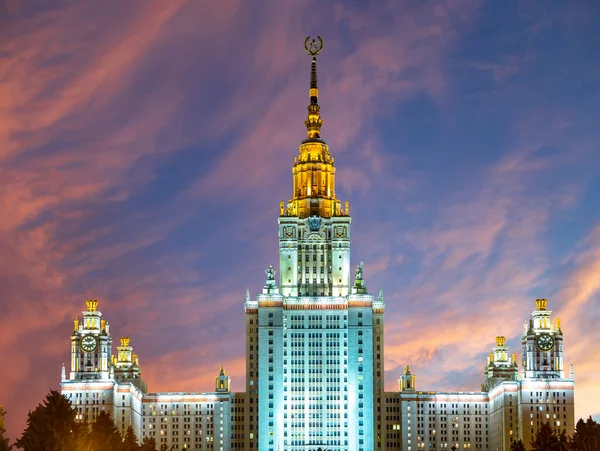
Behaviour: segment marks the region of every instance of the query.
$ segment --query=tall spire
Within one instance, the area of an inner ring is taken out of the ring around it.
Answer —
[[[308,133],[308,138],[303,140],[299,147],[299,155],[294,159],[293,174],[293,188],[292,197],[287,204],[280,202],[280,216],[296,216],[302,218],[317,216],[324,218],[330,218],[334,216],[349,216],[349,207],[347,202],[345,210],[340,207],[340,200],[336,198],[335,189],[335,173],[334,160],[329,151],[328,144],[319,136],[323,122],[320,115],[320,108],[318,101],[317,57],[323,47],[323,39],[318,35],[316,38],[307,37],[304,42],[305,49],[311,57],[311,66],[308,113],[305,123]]]
[[[317,56],[323,47],[323,39],[318,35],[316,39],[308,37],[305,40],[305,49],[308,54],[312,56],[311,64],[310,83],[310,87],[309,92],[310,102],[307,108],[308,112],[308,116],[305,122],[307,129],[309,139],[320,139],[320,131],[323,121],[320,116],[320,107],[318,103],[318,91],[317,68]]]

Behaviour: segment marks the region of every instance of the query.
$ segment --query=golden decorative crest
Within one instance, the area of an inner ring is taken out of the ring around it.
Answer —
[[[306,37],[304,45],[306,50],[309,55],[314,56],[315,56],[322,50],[323,46],[323,39],[319,36],[318,35],[316,39],[314,38],[311,39],[309,35],[308,37]]]
[[[546,310],[547,306],[547,299],[536,299],[536,306],[538,311]]]
[[[504,346],[506,340],[504,336],[497,336],[496,339],[496,345],[499,346]]]
[[[96,311],[98,303],[98,301],[96,300],[86,300],[86,306],[88,311],[92,312]]]
[[[129,346],[130,340],[130,338],[128,337],[124,337],[120,338],[121,347],[125,347]]]

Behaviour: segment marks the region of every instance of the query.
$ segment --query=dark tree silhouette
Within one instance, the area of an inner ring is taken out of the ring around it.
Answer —
[[[522,440],[516,440],[511,443],[510,451],[526,451],[525,445],[524,444]]]
[[[6,414],[6,412],[0,404],[0,451],[7,451],[11,450],[12,447],[9,443],[9,439],[4,436],[6,432],[5,426],[4,423],[4,418]]]
[[[540,428],[537,432],[534,439],[531,442],[532,451],[560,451],[560,444],[559,439],[555,432],[549,423],[543,423]]]
[[[557,437],[559,444],[557,449],[560,451],[570,451],[570,447],[571,443],[570,438],[566,433],[566,430],[563,429],[560,434],[557,434]]]
[[[154,438],[144,437],[144,438],[141,445],[139,449],[141,451],[156,451],[156,443]]]
[[[122,451],[137,451],[140,449],[137,443],[137,439],[134,433],[132,426],[129,426],[126,433],[125,437],[123,438],[123,442],[119,449]]]
[[[34,411],[28,413],[27,425],[20,439],[16,441],[16,446],[26,451],[86,451],[90,450],[89,443],[87,439],[87,426],[78,424],[75,420],[76,412],[69,400],[56,391],[51,390],[42,403],[38,405]]]
[[[577,422],[574,434],[570,444],[570,449],[578,451],[595,451],[600,449],[600,424],[594,421],[590,415],[587,421],[581,419]]]
[[[92,442],[94,451],[121,451],[121,446],[123,442],[122,437],[109,414],[104,411],[101,411],[92,425],[91,431],[89,435]]]

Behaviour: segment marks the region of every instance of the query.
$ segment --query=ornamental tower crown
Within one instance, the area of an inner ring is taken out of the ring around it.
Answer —
[[[334,160],[325,141],[321,137],[321,129],[323,122],[320,113],[320,106],[318,102],[317,56],[323,48],[323,40],[319,35],[316,39],[307,37],[305,41],[305,48],[311,59],[308,114],[305,123],[309,137],[303,141],[299,147],[299,155],[294,159],[293,174],[293,194],[286,207],[281,201],[280,210],[280,216],[295,216],[302,218],[317,216],[324,218],[330,218],[334,216],[349,216],[349,208],[347,202],[345,210],[341,210],[340,201],[336,198],[335,189],[335,173]]]
[[[399,383],[399,391],[403,392],[404,391],[415,391],[415,382],[416,376],[411,373],[410,367],[408,364],[403,374],[398,381]]]
[[[98,302],[97,300],[86,300],[86,306],[88,311],[90,312],[94,312],[97,310]]]
[[[280,286],[276,286],[273,274],[269,276],[262,295],[305,296],[345,296],[349,294],[366,294],[366,288],[362,280],[357,280],[357,285],[353,288],[350,283],[350,209],[347,201],[343,208],[335,192],[335,165],[327,144],[321,137],[322,120],[318,101],[317,58],[323,46],[322,38],[306,38],[304,47],[311,59],[308,114],[305,121],[308,137],[301,142],[298,156],[294,158],[292,198],[286,203],[280,202],[279,228]]]
[[[219,374],[216,378],[216,382],[215,389],[216,387],[216,392],[229,392],[230,390],[230,377],[225,374],[223,366],[220,366],[220,369]]]

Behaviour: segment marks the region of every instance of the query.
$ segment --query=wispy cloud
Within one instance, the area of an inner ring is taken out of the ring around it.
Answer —
[[[597,303],[597,217],[593,217],[556,250],[550,234],[562,235],[556,224],[583,222],[580,208],[597,176],[592,111],[597,111],[593,95],[575,103],[557,97],[543,100],[523,90],[544,61],[532,37],[525,58],[514,48],[481,57],[470,56],[471,34],[488,12],[479,1],[381,2],[368,8],[342,2],[261,2],[261,7],[234,0],[212,3],[178,0],[91,4],[68,2],[32,6],[18,1],[4,17],[0,59],[0,212],[0,356],[11,365],[4,371],[0,397],[9,411],[9,434],[17,436],[27,413],[50,387],[57,387],[61,361],[68,361],[68,341],[72,318],[80,313],[85,298],[98,298],[115,336],[130,335],[151,390],[210,391],[218,364],[224,364],[237,390],[242,390],[244,373],[243,298],[246,285],[254,292],[263,285],[263,267],[277,262],[276,221],[278,202],[290,196],[289,170],[303,131],[308,83],[308,59],[299,46],[307,33],[323,34],[327,45],[319,61],[323,130],[337,163],[338,197],[350,200],[353,217],[353,259],[366,261],[367,282],[374,292],[383,285],[388,303],[386,365],[390,390],[403,365],[415,361],[421,385],[433,388],[468,388],[478,380],[483,357],[496,334],[506,334],[514,345],[534,297],[547,296],[566,324],[582,324],[581,330],[569,330],[569,355],[581,370],[581,393],[593,393],[595,364],[585,360],[584,335],[592,329],[588,307]],[[473,80],[458,78],[455,65],[474,71],[491,71],[493,80],[477,87],[481,98],[461,90]],[[479,111],[492,125],[480,132],[467,106]],[[523,100],[507,107],[504,97],[520,92]],[[582,402],[581,415],[593,408]],[[570,80],[557,80],[568,90]]]

